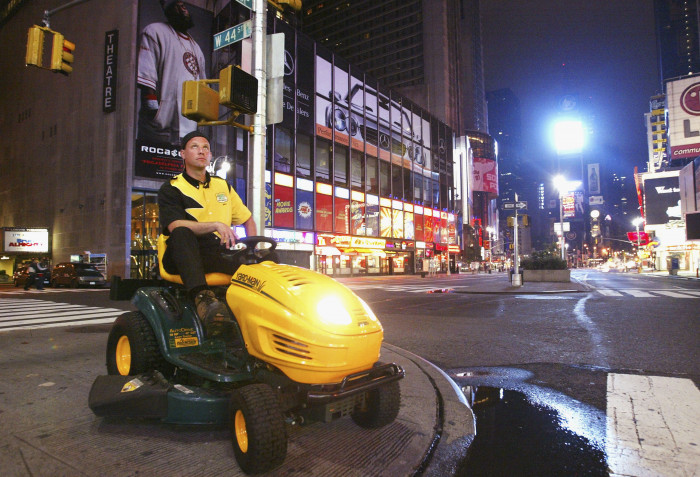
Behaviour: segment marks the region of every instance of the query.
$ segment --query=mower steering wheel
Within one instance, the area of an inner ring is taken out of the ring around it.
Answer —
[[[259,263],[265,260],[269,254],[273,252],[276,248],[277,244],[273,239],[263,236],[252,236],[240,239],[237,242],[245,245],[246,249],[242,251],[244,255],[244,261],[251,263]],[[257,246],[262,243],[271,245],[269,247],[259,248]]]

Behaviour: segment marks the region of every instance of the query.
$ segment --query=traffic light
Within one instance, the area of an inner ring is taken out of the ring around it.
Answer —
[[[514,218],[513,216],[509,216],[508,218],[507,216],[507,226],[510,227],[514,227]]]
[[[182,91],[182,115],[194,121],[216,121],[219,116],[219,94],[202,81],[184,81]]]
[[[50,69],[54,72],[58,72],[68,76],[73,70],[72,64],[74,60],[74,56],[75,44],[65,39],[64,36],[58,33],[54,33],[53,40],[51,60],[51,65]]]
[[[258,79],[239,68],[230,65],[219,72],[219,96],[218,100],[220,104],[244,114],[255,114],[257,110],[258,84]]]
[[[522,218],[522,223],[523,227],[528,227],[529,225],[530,219],[528,215],[523,215]]]
[[[28,36],[26,52],[26,60],[25,62],[27,66],[33,66],[42,67],[44,38],[44,31],[38,26],[34,25],[28,29]]]

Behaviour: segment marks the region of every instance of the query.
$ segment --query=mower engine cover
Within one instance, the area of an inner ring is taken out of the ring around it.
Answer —
[[[377,318],[366,303],[345,286],[326,276],[300,267],[265,262],[254,265],[242,265],[233,276],[226,295],[227,302],[237,319],[250,354],[279,368],[293,381],[310,384],[325,384],[338,383],[349,374],[369,369],[378,361],[383,337],[383,330]]]

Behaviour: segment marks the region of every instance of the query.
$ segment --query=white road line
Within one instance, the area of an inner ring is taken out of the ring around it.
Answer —
[[[11,299],[0,301],[0,332],[21,329],[30,329],[65,326],[72,326],[88,324],[111,323],[120,315],[124,313],[123,309],[95,307],[80,305],[73,305],[41,300],[26,300]]]
[[[629,375],[610,373],[607,379],[607,403],[606,454],[611,476],[695,476],[700,474],[700,430],[700,392],[691,380],[665,377]]]
[[[676,298],[695,298],[694,296],[690,296],[686,294],[671,291],[663,290],[659,290],[654,292],[665,296]]]
[[[597,291],[602,294],[606,296],[622,296],[622,294],[614,290],[606,289],[598,289]]]
[[[625,292],[635,297],[653,297],[656,296],[652,294],[642,290],[637,290],[631,289],[629,290],[625,290]]]

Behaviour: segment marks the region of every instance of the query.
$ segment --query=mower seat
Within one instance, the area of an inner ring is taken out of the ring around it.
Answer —
[[[161,278],[167,281],[179,284],[183,284],[180,275],[167,273],[163,264],[163,258],[167,246],[166,244],[167,236],[160,234],[157,240],[157,253]],[[206,281],[208,286],[226,286],[230,284],[232,275],[218,272],[213,272],[205,274]]]

